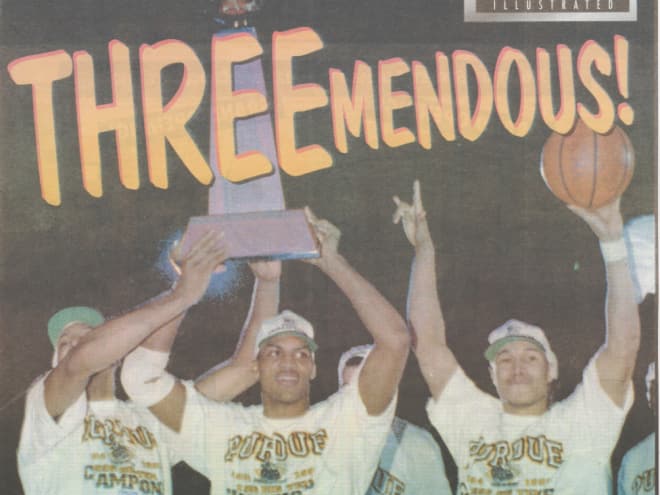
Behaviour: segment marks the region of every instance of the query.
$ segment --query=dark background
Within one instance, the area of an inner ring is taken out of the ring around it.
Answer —
[[[138,191],[125,190],[119,183],[113,133],[102,134],[104,196],[95,200],[82,189],[72,78],[56,83],[54,93],[63,205],[52,208],[41,199],[37,174],[30,87],[13,85],[5,67],[19,57],[57,49],[89,51],[95,62],[99,104],[110,100],[106,44],[116,38],[129,46],[133,65],[136,106],[140,119],[138,46],[175,37],[192,46],[210,73],[210,36],[215,28],[210,20],[211,2],[69,0],[52,3],[3,0],[0,22],[1,99],[0,222],[0,479],[5,481],[2,493],[21,493],[14,461],[26,388],[48,366],[52,350],[44,329],[50,315],[66,305],[94,305],[108,315],[117,315],[167,288],[169,282],[158,269],[158,260],[169,239],[193,216],[207,212],[207,190],[190,176],[174,153],[169,154],[170,188],[159,191],[148,182],[141,121],[137,120],[142,184]],[[342,155],[334,149],[328,108],[303,114],[297,119],[298,145],[319,143],[334,155],[333,167],[301,177],[281,176],[288,207],[308,205],[343,229],[341,252],[403,313],[412,251],[398,226],[391,225],[392,194],[410,198],[414,178],[419,178],[438,252],[439,287],[451,345],[464,369],[484,388],[494,393],[483,356],[488,332],[512,316],[544,327],[561,365],[559,399],[572,392],[582,370],[604,339],[604,271],[594,234],[547,190],[538,171],[540,149],[550,133],[538,116],[528,137],[518,138],[506,133],[494,112],[486,131],[475,143],[460,138],[448,143],[435,131],[432,150],[424,150],[417,144],[372,150],[361,140],[349,138],[349,154]],[[536,46],[547,49],[553,57],[557,43],[569,45],[575,56],[584,42],[593,38],[611,53],[614,33],[630,40],[630,102],[636,119],[626,130],[636,150],[636,172],[621,205],[626,219],[656,211],[656,107],[656,2],[639,2],[638,23],[549,23],[463,24],[462,1],[271,0],[263,11],[260,28],[266,83],[270,84],[270,38],[272,31],[310,25],[325,42],[325,49],[296,62],[295,82],[312,82],[328,88],[328,68],[340,68],[350,82],[354,60],[364,60],[376,71],[378,61],[394,57],[422,61],[433,75],[435,53],[466,49],[478,55],[491,72],[500,50],[506,45],[523,50],[533,65]],[[316,402],[336,390],[336,364],[343,349],[370,340],[343,295],[313,267],[299,262],[286,262],[282,284],[282,307],[297,311],[315,323],[320,348],[317,357],[320,372],[311,392]],[[176,375],[191,379],[231,354],[248,305],[251,283],[249,272],[240,268],[226,296],[208,299],[190,311],[174,349],[171,368]],[[648,297],[640,306],[643,325],[642,345],[635,374],[636,400],[613,458],[615,470],[623,453],[656,427],[645,401],[643,379],[648,363],[656,358],[656,298]],[[412,356],[401,386],[398,415],[428,427],[424,405],[429,394]],[[208,81],[207,96],[189,127],[201,150],[208,150]],[[183,467],[177,467],[174,483],[178,493],[204,493],[206,483]],[[396,124],[415,129],[412,109],[396,112]],[[181,74],[171,68],[164,85],[175,91]],[[397,78],[397,89],[410,91],[410,75]],[[611,78],[601,78],[613,98],[620,97]],[[594,111],[594,101],[578,90],[578,98]],[[241,398],[248,403],[259,400],[256,388]],[[455,474],[447,456],[448,473]]]

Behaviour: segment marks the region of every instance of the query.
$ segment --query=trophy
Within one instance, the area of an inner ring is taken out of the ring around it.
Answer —
[[[215,21],[226,29],[237,29],[241,27],[253,26],[256,15],[261,8],[264,0],[216,0],[217,6]]]
[[[273,172],[269,175],[259,177],[239,183],[233,183],[222,176],[217,162],[215,132],[215,119],[211,118],[210,163],[216,179],[209,190],[208,215],[191,217],[182,240],[183,253],[205,232],[211,229],[222,230],[230,259],[253,259],[258,258],[287,259],[319,257],[319,251],[316,239],[302,209],[286,210],[282,188],[271,120],[267,112],[235,121],[236,155],[256,151],[266,156],[273,165]],[[221,27],[214,37],[232,36],[241,33],[257,37],[254,21],[262,4],[262,0],[220,0],[214,21]],[[233,91],[256,90],[265,95],[266,91],[261,60],[257,58],[250,61],[233,65]]]

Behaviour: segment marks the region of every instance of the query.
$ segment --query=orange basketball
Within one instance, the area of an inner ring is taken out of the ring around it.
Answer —
[[[634,168],[634,150],[628,137],[622,129],[616,126],[606,134],[598,134],[579,119],[570,133],[564,135],[553,133],[544,144],[541,156],[541,174],[548,188],[563,202],[591,209],[596,209],[613,201],[623,193],[630,183]]]

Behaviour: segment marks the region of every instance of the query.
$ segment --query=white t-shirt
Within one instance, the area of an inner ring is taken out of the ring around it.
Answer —
[[[656,463],[655,454],[655,433],[652,433],[632,448],[626,453],[622,461],[618,476],[618,495],[655,494],[655,467]]]
[[[460,368],[453,374],[438,400],[428,400],[427,411],[431,422],[438,431],[455,459],[459,472],[458,494],[564,495],[568,493],[584,494],[589,493],[599,494],[608,493],[611,476],[609,458],[618,438],[627,413],[633,403],[633,388],[629,385],[623,408],[613,403],[600,384],[594,358],[584,370],[582,382],[568,398],[551,406],[544,414],[537,416],[510,415],[504,412],[500,400],[478,389]]]
[[[162,427],[148,411],[139,409],[136,405],[116,399],[104,401],[87,401],[85,391],[65,412],[56,423],[47,411],[44,398],[45,374],[33,384],[27,395],[25,413],[17,456],[19,473],[26,495],[114,495],[171,494],[171,460],[165,443],[159,441]]]
[[[379,461],[379,464],[366,495],[451,495],[451,488],[445,474],[445,469],[441,451],[437,443],[429,432],[395,416]]]
[[[380,416],[369,416],[355,385],[347,385],[326,400],[313,405],[304,415],[295,418],[275,419],[264,417],[262,405],[245,407],[239,404],[212,402],[198,393],[191,382],[186,382],[187,400],[180,434],[174,434],[170,441],[180,457],[192,467],[210,479],[212,495],[266,494],[270,493],[282,495],[364,495],[374,472],[394,414],[395,399]]]

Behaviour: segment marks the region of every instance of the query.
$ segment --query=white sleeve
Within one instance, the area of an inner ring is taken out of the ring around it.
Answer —
[[[176,433],[168,428],[162,428],[167,431],[167,440],[171,448],[173,457],[184,461],[203,475],[210,478],[212,466],[209,456],[210,451],[216,451],[227,443],[236,419],[230,414],[233,408],[242,406],[226,403],[220,403],[209,400],[196,390],[192,381],[181,381],[186,390],[186,399],[180,432]],[[217,479],[217,472],[213,479]]]
[[[617,443],[627,414],[634,401],[633,383],[629,383],[623,406],[619,407],[609,396],[602,387],[597,370],[595,355],[584,370],[582,381],[570,396],[556,406],[559,421],[565,422],[573,427],[572,437],[576,440],[575,444],[580,446],[580,451],[576,454],[591,455],[598,453],[608,458]]]
[[[459,454],[467,443],[467,439],[473,439],[482,428],[484,424],[488,424],[493,414],[497,414],[501,409],[501,405],[498,399],[480,390],[465,374],[462,368],[458,367],[447,383],[439,397],[429,399],[426,406],[427,413],[431,423],[441,436],[455,460],[459,462]]]
[[[379,458],[389,432],[396,408],[397,396],[395,396],[382,414],[375,416],[369,415],[359,393],[357,379],[343,387],[326,401],[327,405],[325,424],[329,424],[330,436],[333,445],[329,448],[330,454],[327,459],[328,466],[337,473],[343,473],[350,472],[351,487],[364,487],[363,494],[367,490],[378,464]]]
[[[69,406],[56,422],[47,411],[44,394],[46,374],[38,379],[30,388],[27,395],[24,417],[18,451],[18,461],[20,466],[26,466],[38,461],[38,460],[83,423],[87,410],[86,392],[84,390],[75,402]]]

